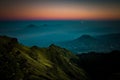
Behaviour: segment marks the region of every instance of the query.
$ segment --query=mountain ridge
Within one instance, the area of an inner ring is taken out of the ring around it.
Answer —
[[[40,48],[36,46],[30,47],[25,46],[20,44],[19,43],[16,38],[12,38],[5,36],[0,36],[0,49],[1,47],[0,56],[0,79],[5,80],[87,80],[87,77],[85,71],[77,66],[76,65],[76,64],[71,62],[70,59],[73,58],[77,59],[78,58],[69,51],[63,48],[61,48],[52,44],[52,45],[47,48]]]
[[[120,50],[120,33],[115,33],[113,34],[99,35],[98,36],[84,35],[81,36],[73,40],[59,43],[57,43],[58,45],[67,49],[73,52],[74,53],[90,52],[92,51],[97,52],[109,52],[113,50]]]

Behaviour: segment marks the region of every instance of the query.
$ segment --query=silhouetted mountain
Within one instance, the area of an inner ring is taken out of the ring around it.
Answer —
[[[98,52],[109,52],[113,50],[120,50],[120,34],[118,33],[119,34],[115,33],[117,34],[110,34],[106,35],[94,36],[95,37],[88,35],[83,35],[80,37],[74,40],[70,41],[69,41],[58,43],[58,45],[68,49],[75,53],[89,52],[93,51]]]
[[[26,27],[31,28],[37,27],[37,26],[33,24],[30,24]]]
[[[82,35],[82,36],[74,40],[75,41],[81,41],[79,40],[83,41],[88,40],[86,41],[91,41],[95,40],[95,38],[89,35]]]
[[[71,62],[72,60],[75,64],[76,63],[86,71],[91,79],[92,80],[120,80],[120,51],[111,51],[113,52],[105,53],[101,53],[91,52],[83,54],[77,54],[77,55],[79,58],[79,60],[77,60],[71,59]]]
[[[73,59],[77,60],[78,58],[78,57],[74,55],[69,51],[63,48],[61,48],[53,44],[51,45],[47,48],[40,48],[36,46],[30,47],[24,46],[18,43],[17,39],[16,38],[12,38],[4,36],[0,36],[0,72],[0,79],[3,80],[87,80],[87,78],[83,69],[79,68],[75,63],[71,62],[71,59]]]

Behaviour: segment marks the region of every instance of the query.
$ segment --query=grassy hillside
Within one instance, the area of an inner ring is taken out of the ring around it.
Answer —
[[[87,78],[84,71],[75,64],[76,63],[71,62],[72,57],[73,58],[75,59],[79,58],[77,57],[67,50],[63,48],[61,48],[52,44],[52,45],[47,48],[40,48],[36,46],[30,47],[25,46],[20,44],[19,43],[16,38],[12,38],[4,36],[0,36],[0,79],[3,80],[87,80]]]

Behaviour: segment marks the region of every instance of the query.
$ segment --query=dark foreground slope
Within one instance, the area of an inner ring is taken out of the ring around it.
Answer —
[[[120,51],[113,51],[109,53],[97,53],[93,52],[82,54],[77,55],[79,58],[79,62],[77,59],[77,61],[75,60],[71,60],[75,62],[85,70],[91,78],[91,80],[120,80]]]
[[[30,48],[22,45],[18,43],[17,39],[13,38],[11,38],[4,36],[0,36],[0,80],[87,80],[87,76],[86,78],[85,73],[81,68],[78,68],[75,64],[70,61],[71,58],[77,59],[78,58],[65,49],[58,47],[54,45],[49,46],[51,47],[45,48],[39,48],[35,46],[34,46]]]

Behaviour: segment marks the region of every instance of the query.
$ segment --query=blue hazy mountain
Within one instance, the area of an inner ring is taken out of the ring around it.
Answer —
[[[82,35],[86,34],[94,36],[99,35],[105,34],[118,33],[120,32],[120,20],[20,20],[16,21],[0,21],[0,35],[6,35],[11,37],[15,37],[18,38],[19,42],[25,45],[29,46],[36,45],[42,47],[48,47],[50,44],[58,42],[67,41],[73,40],[80,37]]]
[[[69,41],[61,42],[57,44],[59,45],[70,50],[75,53],[88,52],[94,51],[95,52],[109,52],[113,50],[120,50],[120,33],[116,33],[112,34],[100,35],[97,36],[85,35],[83,35],[76,39]]]

